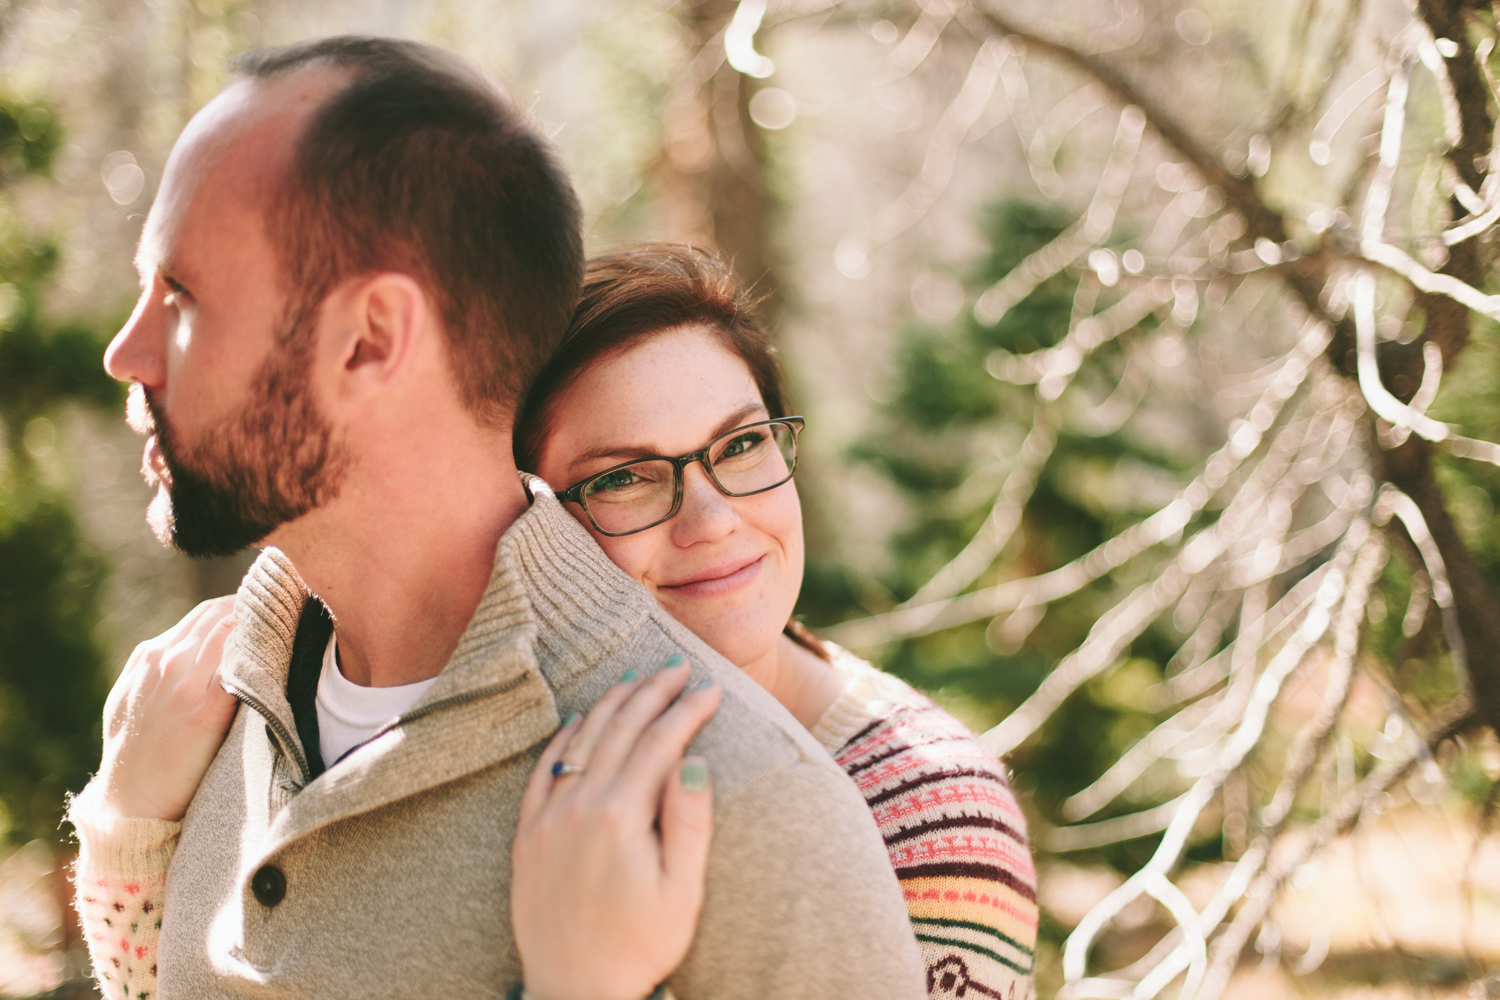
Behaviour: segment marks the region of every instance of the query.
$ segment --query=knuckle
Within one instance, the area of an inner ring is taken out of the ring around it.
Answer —
[[[617,834],[629,828],[631,817],[631,811],[623,800],[617,796],[611,796],[602,803],[597,812],[597,821],[601,828],[613,834]]]
[[[588,828],[593,817],[589,802],[582,796],[574,796],[562,808],[558,817],[559,824],[565,831],[571,831]]]
[[[559,759],[565,758],[572,763],[585,764],[588,760],[596,744],[593,738],[576,736],[563,746],[563,752],[559,754]]]
[[[643,753],[653,754],[671,749],[679,742],[672,727],[665,725],[653,725],[643,732],[637,742],[637,746]]]

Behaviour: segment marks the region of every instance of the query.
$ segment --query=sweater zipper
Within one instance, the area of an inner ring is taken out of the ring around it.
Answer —
[[[400,726],[438,711],[507,692],[521,685],[528,676],[523,672],[516,677],[446,698],[407,712],[381,727],[365,740],[346,751],[340,759]],[[297,790],[307,785],[311,780],[310,769],[300,748],[281,721],[254,697],[234,687],[226,686],[229,693],[252,708],[265,719],[279,741],[296,763],[302,780]]]
[[[265,719],[267,725],[275,735],[284,752],[288,753],[296,764],[302,781],[298,788],[304,787],[311,779],[310,768],[297,742],[292,737],[290,732],[275,714],[256,698],[233,686],[225,685],[226,690],[236,698],[252,708]]]

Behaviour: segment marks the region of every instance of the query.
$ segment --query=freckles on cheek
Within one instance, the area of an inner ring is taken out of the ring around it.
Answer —
[[[649,548],[634,540],[637,536],[614,537],[602,535],[591,528],[591,532],[609,559],[635,580],[645,586],[654,593],[656,589],[650,573],[651,564]]]

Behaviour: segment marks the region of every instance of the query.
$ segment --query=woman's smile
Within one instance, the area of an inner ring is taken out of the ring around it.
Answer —
[[[744,560],[735,560],[724,562],[672,583],[660,583],[655,586],[669,597],[706,598],[718,597],[732,593],[748,586],[758,577],[765,561],[764,554]]]

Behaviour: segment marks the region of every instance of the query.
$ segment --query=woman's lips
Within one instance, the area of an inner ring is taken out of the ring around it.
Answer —
[[[764,563],[764,555],[743,563],[731,563],[712,568],[679,583],[670,585],[660,585],[659,589],[671,594],[694,598],[713,597],[729,593],[748,584],[757,577]]]

